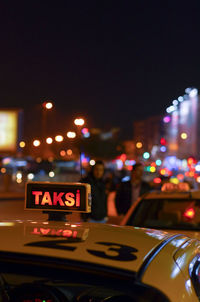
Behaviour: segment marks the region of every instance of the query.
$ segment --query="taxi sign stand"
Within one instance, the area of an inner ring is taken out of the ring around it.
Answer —
[[[60,221],[67,222],[66,215],[68,214],[72,214],[72,212],[64,212],[52,211],[54,212],[48,211],[43,211],[44,214],[48,214],[48,218],[47,221]]]

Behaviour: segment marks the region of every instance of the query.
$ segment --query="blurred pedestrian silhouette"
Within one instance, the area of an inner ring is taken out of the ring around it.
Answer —
[[[136,163],[133,167],[131,173],[131,178],[129,181],[123,182],[120,183],[117,189],[115,201],[116,208],[119,215],[122,214],[126,214],[126,213],[132,204],[136,201],[138,197],[149,191],[150,191],[151,188],[149,184],[142,179],[143,175],[143,165],[140,163]]]
[[[97,222],[103,223],[107,221],[107,199],[106,188],[105,183],[103,178],[104,174],[104,163],[101,161],[97,161],[88,174],[89,175],[82,179],[81,178],[81,182],[88,183],[91,185],[91,194],[92,200],[91,213],[87,214],[82,214],[81,216],[84,221]]]

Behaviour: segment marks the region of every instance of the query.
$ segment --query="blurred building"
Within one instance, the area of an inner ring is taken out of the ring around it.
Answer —
[[[146,119],[142,120],[135,121],[133,124],[134,141],[136,145],[136,148],[138,143],[141,143],[141,147],[135,149],[137,154],[141,154],[145,151],[150,151],[154,148],[152,147],[159,145],[160,139],[163,133],[163,129],[162,116],[153,116]]]
[[[166,109],[166,114],[163,119],[164,128],[165,132],[165,136],[167,144],[167,155],[174,155],[180,158],[186,158],[192,156],[198,159],[200,152],[200,142],[199,138],[200,130],[200,110],[198,90],[195,88],[188,88],[184,91],[186,92],[184,96],[180,96],[177,100],[173,100],[172,105]]]
[[[151,156],[156,158],[158,156],[163,158],[167,156],[175,156],[178,158],[183,159],[192,156],[198,159],[200,156],[200,105],[198,91],[196,88],[187,88],[184,95],[172,101],[172,104],[166,108],[166,114],[161,116],[154,116],[143,120],[135,121],[133,125],[135,146],[137,146],[137,142],[141,142],[142,147],[136,149],[136,155],[141,155],[146,151],[150,152]]]

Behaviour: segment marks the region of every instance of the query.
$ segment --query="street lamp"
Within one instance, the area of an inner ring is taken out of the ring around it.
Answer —
[[[44,103],[42,104],[45,109],[49,110],[53,108],[53,103],[50,101],[44,101],[46,102],[42,102]]]
[[[85,122],[83,118],[77,118],[74,120],[74,124],[77,126],[83,126]]]
[[[36,139],[36,140],[33,141],[33,146],[37,147],[40,146],[41,142],[40,141]]]
[[[72,139],[76,137],[76,133],[72,131],[68,131],[67,133],[67,137]]]
[[[82,118],[77,118],[74,120],[74,124],[77,126],[77,130],[79,131],[77,131],[80,138],[81,140],[82,132],[81,134],[82,127],[85,123],[85,120]],[[80,144],[80,151],[79,149],[80,155],[80,175],[82,178],[82,157],[81,142]]]
[[[58,135],[55,137],[55,141],[60,142],[64,141],[62,140],[64,139],[62,135]]]

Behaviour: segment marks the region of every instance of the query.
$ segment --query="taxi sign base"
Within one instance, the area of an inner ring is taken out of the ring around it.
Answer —
[[[67,222],[66,215],[69,214],[73,214],[70,212],[62,212],[54,211],[56,212],[52,211],[54,212],[50,211],[43,211],[44,214],[48,214],[48,221],[62,221]]]

